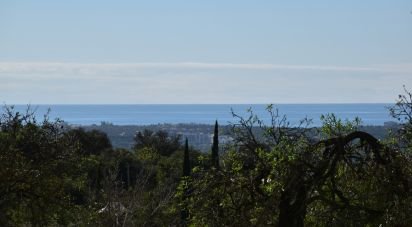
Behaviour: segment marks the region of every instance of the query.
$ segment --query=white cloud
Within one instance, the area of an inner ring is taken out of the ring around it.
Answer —
[[[47,62],[0,62],[0,73],[61,73],[92,74],[98,72],[119,71],[153,70],[157,69],[164,70],[170,69],[183,70],[199,70],[203,69],[220,70],[226,69],[239,70],[300,70],[326,71],[347,72],[393,72],[412,73],[412,64],[386,65],[364,66],[358,66],[308,65],[291,65],[269,64],[245,64],[223,63],[180,62],[172,63],[163,63],[159,62],[151,63],[105,63],[101,64],[85,63],[69,63]]]
[[[412,64],[394,65],[364,66],[360,67],[297,65],[253,64],[175,63],[139,63],[105,64],[61,63],[48,63],[0,62],[0,102],[15,103],[165,103],[310,103],[357,102],[392,102],[401,90],[403,84],[409,85],[412,77]]]

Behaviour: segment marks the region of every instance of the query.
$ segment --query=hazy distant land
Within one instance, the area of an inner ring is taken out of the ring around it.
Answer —
[[[213,132],[213,125],[205,124],[167,124],[145,125],[140,126],[138,125],[116,125],[104,122],[99,125],[81,126],[70,126],[73,127],[81,127],[87,130],[98,130],[107,134],[111,141],[113,146],[119,148],[126,148],[128,149],[132,147],[134,143],[134,137],[137,132],[147,129],[155,132],[161,130],[168,132],[171,135],[181,135],[182,140],[187,137],[193,147],[205,152],[210,150],[212,144]],[[380,139],[384,139],[388,134],[390,130],[398,130],[400,126],[393,122],[388,122],[382,126],[361,126],[361,130],[369,133]],[[222,126],[220,126],[220,134],[219,139],[222,144],[229,143],[231,140],[231,125]]]

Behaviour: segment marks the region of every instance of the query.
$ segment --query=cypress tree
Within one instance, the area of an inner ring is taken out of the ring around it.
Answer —
[[[190,176],[191,170],[190,166],[189,153],[188,143],[188,139],[186,137],[185,144],[184,156],[183,169],[183,176]]]
[[[215,123],[213,140],[212,149],[211,159],[212,163],[212,167],[217,168],[215,169],[219,170],[219,148],[218,129],[218,122],[216,119]],[[217,197],[214,197],[213,200],[213,205],[217,210],[217,216],[221,221],[224,216],[223,210],[221,206],[220,205],[221,198]]]
[[[212,148],[212,152],[211,156],[212,166],[216,168],[217,169],[219,169],[219,148],[218,131],[218,121],[216,120],[215,124],[213,140]]]
[[[185,142],[184,154],[183,169],[183,177],[189,177],[191,172],[189,156],[189,153],[188,140],[186,137]],[[181,226],[185,227],[189,225],[187,223],[189,215],[189,214],[185,200],[187,199],[188,189],[186,188],[183,193],[183,203],[186,205],[183,205],[183,207],[181,211]]]

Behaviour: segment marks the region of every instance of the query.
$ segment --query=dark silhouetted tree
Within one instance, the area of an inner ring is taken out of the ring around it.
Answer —
[[[188,145],[188,140],[186,137],[185,144],[184,156],[183,169],[183,176],[190,176],[191,169],[190,168],[189,150]]]
[[[65,136],[71,143],[78,143],[80,147],[80,152],[84,155],[98,155],[102,152],[106,150],[111,149],[112,147],[110,140],[107,135],[103,132],[96,130],[87,131],[82,128],[74,129],[68,131]]]
[[[142,132],[138,132],[134,138],[135,142],[134,149],[137,150],[144,148],[151,148],[159,154],[163,156],[169,156],[181,148],[180,136],[171,136],[165,131],[161,131],[154,132],[146,129]]]
[[[213,142],[212,147],[212,152],[211,156],[212,166],[216,168],[217,169],[219,169],[219,147],[218,130],[218,123],[216,119],[214,130]]]
[[[191,171],[190,167],[189,150],[188,144],[188,140],[186,137],[185,142],[184,156],[183,169],[183,176],[184,182],[190,175]],[[189,216],[187,206],[183,205],[183,207],[181,211],[181,225],[183,226],[187,226],[187,221]],[[183,193],[183,200],[184,204],[185,204],[187,198],[188,192],[188,187],[187,183],[185,186],[186,186]]]

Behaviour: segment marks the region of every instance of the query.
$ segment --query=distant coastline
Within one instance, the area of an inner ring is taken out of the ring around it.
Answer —
[[[236,122],[231,113],[232,108],[236,114],[244,116],[248,115],[247,111],[249,108],[264,121],[268,121],[269,119],[265,104],[157,104],[117,105],[113,104],[107,105],[63,105],[59,104],[47,105],[40,105],[30,104],[31,108],[35,111],[37,118],[42,118],[50,108],[49,119],[59,118],[72,125],[99,125],[103,122],[110,123],[117,125],[140,125],[192,123],[197,124],[213,124],[216,119],[222,125],[227,125],[231,122]],[[388,107],[394,104],[390,103],[358,103],[354,104],[279,104],[273,105],[279,109],[279,115],[286,115],[287,119],[293,124],[297,124],[300,120],[306,117],[313,120],[313,126],[320,126],[320,116],[323,114],[332,113],[336,114],[339,118],[352,120],[356,117],[361,118],[363,125],[368,125],[383,126],[385,122],[389,122],[393,120],[389,115]],[[26,111],[27,105],[14,105],[17,111]]]

